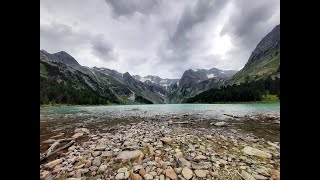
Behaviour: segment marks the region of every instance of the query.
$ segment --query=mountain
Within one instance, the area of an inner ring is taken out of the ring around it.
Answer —
[[[123,74],[116,71],[105,68],[96,68],[98,67],[91,68],[82,66],[71,56],[65,52],[62,51],[57,53],[52,54],[40,49],[40,101],[45,104],[53,100],[57,103],[84,104],[99,103],[103,104],[110,103],[124,104],[147,103],[165,103],[167,102],[165,97],[167,92],[161,87],[145,84],[135,79],[128,73]]]
[[[180,103],[184,101],[184,100],[197,94],[203,91],[213,88],[218,88],[226,83],[225,82],[225,81],[232,77],[237,71],[231,70],[220,70],[216,68],[213,68],[208,70],[204,69],[190,69],[184,72],[181,79],[175,84],[174,84],[169,87],[170,93],[168,94],[168,98],[171,103]]]
[[[260,41],[252,53],[244,67],[229,80],[227,84],[238,84],[242,83],[246,81],[250,81],[262,79],[266,79],[269,75],[273,78],[277,77],[280,78],[280,23]]]
[[[137,75],[132,76],[127,72],[123,74],[112,69],[95,67],[91,68],[85,66],[81,66],[71,55],[63,51],[51,54],[44,50],[40,50],[40,73],[41,81],[40,95],[41,103],[44,104],[54,101],[57,103],[82,104],[103,104],[114,103],[119,104],[154,103],[158,104],[165,103],[180,103],[184,100],[206,90],[213,88],[218,88],[225,84],[226,80],[236,73],[236,71],[230,70],[221,70],[214,68],[208,70],[204,69],[190,70],[185,71],[181,79],[163,79],[157,76],[153,76],[149,75],[144,77]]]
[[[153,85],[157,85],[162,87],[166,89],[168,89],[168,87],[178,82],[180,80],[178,79],[163,79],[157,76],[147,75],[149,76],[142,77],[138,75],[133,75],[134,78],[138,80],[147,84]]]

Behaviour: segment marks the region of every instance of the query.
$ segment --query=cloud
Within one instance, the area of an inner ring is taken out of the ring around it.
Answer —
[[[74,57],[82,65],[89,66],[106,67],[123,73],[138,74],[143,76],[150,75],[157,75],[164,78],[180,78],[185,70],[192,68],[204,68],[208,69],[214,67],[222,69],[239,69],[243,67],[258,42],[280,22],[280,4],[278,0],[243,1],[233,0],[205,0],[183,1],[149,0],[70,0],[66,1],[62,0],[41,0],[40,5],[40,47],[52,53],[64,50]]]
[[[113,12],[116,16],[128,16],[132,15],[137,12],[141,13],[142,14],[147,14],[152,13],[154,9],[158,4],[159,1],[157,0],[129,0],[131,1],[125,0],[105,0],[106,3],[112,8]]]

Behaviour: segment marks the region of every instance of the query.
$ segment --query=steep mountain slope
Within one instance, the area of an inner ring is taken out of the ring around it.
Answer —
[[[228,84],[239,84],[248,81],[263,79],[267,78],[268,76],[275,77],[280,77],[280,25],[277,25],[274,29],[263,38],[258,44],[252,53],[248,61],[242,69],[231,78]]]
[[[170,86],[174,84],[180,80],[178,79],[163,79],[157,76],[147,75],[149,76],[142,77],[138,75],[133,75],[134,78],[138,80],[147,84],[153,85],[157,85],[162,87],[166,89]]]
[[[136,80],[127,73],[123,74],[116,71],[105,68],[91,68],[80,65],[73,57],[66,53],[62,52],[51,54],[43,50],[40,50],[40,74],[43,84],[59,86],[60,89],[66,88],[72,91],[82,90],[86,92],[87,96],[93,96],[101,99],[101,102],[107,102],[128,104],[137,103],[166,103],[165,98],[162,97],[166,95],[165,90],[156,86],[148,85]],[[43,92],[44,88],[40,89],[42,97],[47,96],[48,97],[47,91]],[[53,96],[59,96],[57,93]],[[50,84],[46,81],[52,82]],[[62,83],[65,86],[61,86]]]
[[[197,70],[190,69],[184,72],[184,73],[182,77],[176,84],[172,85],[169,89],[170,93],[168,94],[168,98],[171,103],[180,103],[184,101],[184,100],[197,94],[203,91],[213,88],[218,88],[223,85],[224,85],[226,80],[235,74],[237,71],[232,70],[224,71],[226,70],[221,70],[214,68],[208,70],[204,69],[195,69]]]

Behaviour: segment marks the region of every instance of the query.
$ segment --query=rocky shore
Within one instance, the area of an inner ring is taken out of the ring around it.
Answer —
[[[279,115],[268,115],[256,117],[232,117],[227,121],[215,120],[217,121],[198,119],[183,115],[179,116],[166,116],[159,118],[135,118],[131,121],[127,120],[122,123],[116,123],[103,127],[101,121],[93,126],[89,123],[77,123],[76,127],[69,127],[69,133],[65,133],[62,128],[53,136],[40,139],[42,152],[39,157],[44,157],[48,151],[52,152],[60,150],[53,155],[40,161],[40,179],[66,179],[70,180],[99,179],[114,179],[118,180],[127,179],[139,180],[146,179],[168,180],[183,179],[243,179],[247,180],[260,179],[280,179],[280,150],[279,133],[280,119]],[[253,131],[260,128],[261,132],[257,133]],[[58,150],[67,144],[68,148]]]

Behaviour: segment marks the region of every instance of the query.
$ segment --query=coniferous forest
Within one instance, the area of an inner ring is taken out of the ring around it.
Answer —
[[[243,83],[239,85],[234,84],[232,85],[224,86],[219,89],[212,89],[201,93],[197,95],[186,100],[186,103],[204,103],[225,102],[239,102],[258,101],[262,101],[262,96],[267,94],[276,95],[280,98],[280,78],[271,79],[271,77],[266,78],[268,79]]]

